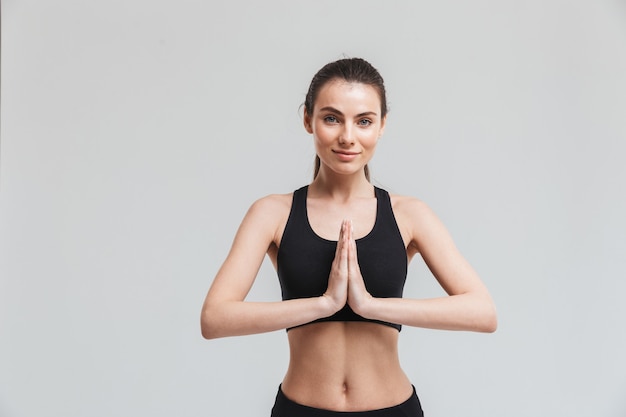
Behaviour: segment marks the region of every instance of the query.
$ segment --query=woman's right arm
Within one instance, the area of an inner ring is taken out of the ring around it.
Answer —
[[[201,315],[201,329],[203,337],[209,339],[231,336],[268,332],[296,326],[331,315],[340,308],[332,297],[327,296],[272,302],[248,302],[244,301],[256,277],[265,255],[273,243],[277,241],[278,230],[285,217],[280,214],[286,209],[280,196],[268,196],[257,201],[250,207],[237,232],[228,256],[219,270],[209,290],[204,302]]]

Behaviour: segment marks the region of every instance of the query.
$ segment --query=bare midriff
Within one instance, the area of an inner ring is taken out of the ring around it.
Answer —
[[[310,324],[292,329],[288,333],[290,349],[290,360],[288,370],[282,384],[282,390],[287,398],[299,404],[335,411],[361,411],[372,410],[394,406],[402,403],[410,397],[413,391],[410,381],[401,369],[398,354],[398,330],[389,326],[368,322],[323,322]]]

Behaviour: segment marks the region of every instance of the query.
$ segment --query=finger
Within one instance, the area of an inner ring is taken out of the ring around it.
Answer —
[[[352,221],[353,220],[349,220],[350,232],[350,239],[353,241],[355,241],[354,234],[354,225]]]
[[[339,237],[337,243],[335,255],[335,259],[339,259],[341,251],[343,246],[344,246],[345,226],[345,221],[342,221],[342,223],[340,229]]]
[[[349,248],[348,261],[348,266],[350,274],[351,276],[359,271],[358,261],[356,253],[356,249],[354,243],[355,242],[351,240]]]
[[[349,240],[348,257],[348,262],[350,271],[358,274],[360,273],[360,267],[358,261],[358,255],[356,242],[357,241],[353,238]]]
[[[341,266],[347,271],[348,267],[349,255],[349,231],[348,224],[345,220],[343,223],[343,229],[342,227],[343,232],[341,244],[340,257]]]
[[[354,229],[353,224],[351,220],[348,220],[347,227],[347,232],[348,236],[347,243],[349,247],[349,254],[350,258],[353,258],[353,253],[355,252],[356,248],[356,241],[354,237]]]
[[[337,246],[335,256],[333,263],[333,267],[341,274],[348,274],[349,241],[348,240],[348,230],[346,222],[344,221],[341,229],[340,238],[337,243]]]
[[[348,235],[348,240],[353,240],[353,236],[354,230],[353,225],[351,220],[346,220],[346,227]]]

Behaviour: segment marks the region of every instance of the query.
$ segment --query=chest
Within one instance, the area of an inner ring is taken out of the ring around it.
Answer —
[[[343,219],[348,218],[354,222],[358,263],[367,289],[374,297],[401,297],[407,270],[407,257],[406,248],[395,220],[389,200],[384,195],[349,205],[337,205],[323,204],[323,200],[308,199],[306,208],[304,195],[296,195],[290,216],[285,229],[277,257],[277,268],[284,299],[301,298],[322,295],[326,289],[331,267],[335,254],[340,225]]]
[[[324,239],[331,240],[337,240],[339,235],[341,224],[344,219],[351,219],[354,229],[354,235],[357,240],[369,234],[375,225],[377,213],[377,198],[369,198],[367,199],[360,199],[344,204],[332,204],[327,201],[320,199],[308,199],[306,203],[306,212],[308,221],[313,232]]]

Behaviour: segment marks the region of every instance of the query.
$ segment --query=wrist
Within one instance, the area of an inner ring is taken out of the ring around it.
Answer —
[[[365,318],[369,319],[373,319],[373,314],[376,310],[376,299],[368,293],[360,298],[357,303],[356,301],[353,306],[351,303],[351,307],[355,313]]]
[[[333,298],[325,293],[322,296],[318,297],[320,302],[320,307],[321,317],[326,317],[330,316],[341,309],[341,307],[337,307],[337,304]]]

